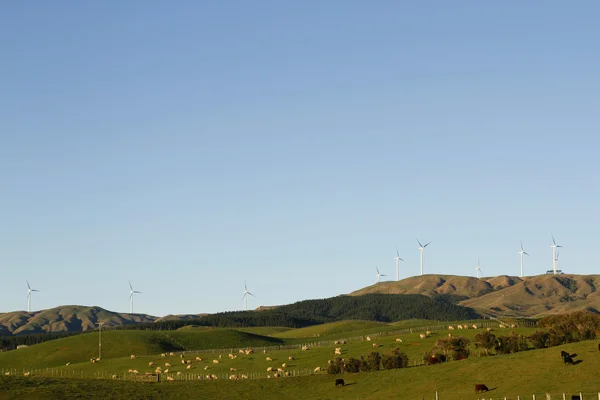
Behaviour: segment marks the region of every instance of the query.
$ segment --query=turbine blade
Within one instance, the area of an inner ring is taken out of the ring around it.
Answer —
[[[427,247],[431,242],[428,242],[428,243],[423,246],[423,247]]]
[[[133,296],[133,292],[131,292],[130,295],[130,301]]]
[[[27,280],[26,281],[28,288],[29,289],[31,289],[30,285]]]
[[[551,235],[552,237],[553,244],[556,245],[556,243],[553,235]]]
[[[133,293],[138,293],[138,294],[143,292],[139,291],[133,291]]]
[[[523,251],[523,254],[530,256],[529,255],[527,252]]]
[[[249,292],[248,293],[248,294],[254,297],[257,297],[255,295]]]
[[[381,274],[380,273],[377,266],[376,267],[377,274]]]
[[[417,240],[417,241],[420,247],[424,247],[418,239]]]
[[[397,248],[397,256],[399,259],[399,252]]]
[[[129,280],[129,285],[131,290],[133,291],[133,289],[130,281]]]
[[[525,250],[523,248],[523,244],[521,240],[521,250]]]
[[[401,258],[399,258],[400,261],[405,261]]]

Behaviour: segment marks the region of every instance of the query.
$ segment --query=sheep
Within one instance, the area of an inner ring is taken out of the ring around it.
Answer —
[[[454,330],[455,329],[454,326],[450,325],[449,327],[448,325],[448,330]]]
[[[130,354],[130,359],[136,359],[136,357],[133,353],[131,356]]]
[[[211,377],[213,380],[217,380],[218,379],[217,375],[213,374],[212,373]]]
[[[67,361],[66,366],[69,366],[71,363],[72,362],[68,362]]]
[[[228,355],[229,359],[234,359],[235,357],[233,354],[229,353]]]
[[[502,324],[499,324],[499,328],[504,328],[506,327]]]
[[[218,358],[221,359],[222,359],[222,355],[220,354]]]
[[[250,355],[254,353],[255,352],[251,349],[249,349],[245,351],[246,356],[247,355]]]
[[[195,360],[197,361],[201,361],[203,360],[199,357],[196,357]]]
[[[169,369],[165,369],[163,373],[166,374],[170,373],[169,372]]]
[[[513,323],[513,325],[512,323],[510,327],[512,328],[516,328],[516,324]]]
[[[305,346],[302,346],[301,350],[304,351],[310,350],[309,349],[309,347],[307,345],[303,345]]]
[[[266,354],[267,352],[267,351],[265,348],[263,351],[263,354]]]
[[[473,324],[472,327],[474,329],[478,329],[478,326],[475,324]]]
[[[241,377],[241,379],[248,379],[248,376],[246,374],[242,374]]]
[[[462,330],[463,328],[463,326],[461,325],[457,325],[457,328]]]
[[[370,336],[367,336],[366,339],[367,341],[371,341],[371,340]]]
[[[337,345],[338,344],[340,344],[340,342],[341,341],[337,340],[333,343]]]
[[[293,356],[289,356],[288,359],[289,361],[293,361],[294,359],[294,357]]]
[[[179,370],[176,374],[178,375],[176,376],[180,376],[184,374],[180,371]]]
[[[187,365],[186,369],[188,369],[188,370],[192,368],[192,365]]]
[[[167,381],[174,381],[174,378],[170,376],[168,376],[167,379]]]
[[[291,373],[289,371],[285,371],[284,375],[287,377],[291,376]]]
[[[274,373],[273,376],[275,378],[277,378],[281,376],[279,373]]]
[[[174,356],[175,355],[172,351],[171,353],[170,351],[169,356]]]
[[[429,336],[431,335],[431,331],[426,331],[426,335]]]
[[[118,379],[118,376],[116,374],[112,374],[114,375],[111,375],[111,379]]]
[[[271,378],[271,375],[267,375],[266,378],[269,379]]]
[[[192,364],[192,360],[186,360],[186,364]]]
[[[395,340],[396,342],[400,342],[401,344],[402,340],[401,338],[396,338]]]
[[[491,332],[489,331],[493,331],[493,328],[489,327],[485,329],[487,330],[485,331]]]
[[[282,368],[277,368],[277,372],[281,372],[279,373],[284,372]]]
[[[328,365],[333,365],[334,363],[334,361],[332,360],[328,360]]]
[[[163,358],[167,357],[166,356],[166,353],[161,353],[160,357],[161,356]]]
[[[284,362],[282,365],[282,368],[286,368],[287,366],[286,362],[285,364]]]
[[[379,347],[380,345],[376,343],[372,343],[372,347],[375,348]]]
[[[5,372],[4,375],[6,376],[10,376],[10,372]]]
[[[465,325],[467,324],[463,325],[463,329],[467,330],[468,328],[469,330],[469,325]]]
[[[182,359],[181,362],[182,364],[186,364],[186,360]]]
[[[272,372],[273,368],[274,367],[268,367],[267,370],[267,372]]]
[[[219,364],[219,360],[215,359],[211,362],[213,362],[213,364]]]
[[[148,365],[150,367],[152,367],[156,364],[153,362],[149,362]]]
[[[171,364],[167,362],[165,363],[165,367],[171,367]]]
[[[426,337],[426,335],[424,334],[420,334],[420,338],[423,339],[427,338]]]
[[[230,375],[229,378],[231,380],[236,380],[238,379],[236,375]]]
[[[30,376],[30,372],[28,371],[29,372],[25,372],[24,371],[23,376],[27,377]]]
[[[346,340],[340,340],[340,344],[346,344],[347,343]]]
[[[230,368],[230,372],[232,372],[236,371],[236,368],[232,367]]]
[[[449,332],[448,337],[452,337],[452,334],[450,333]]]
[[[139,374],[139,371],[136,369],[135,369],[131,371],[133,372],[131,373],[135,374]]]
[[[342,349],[340,348],[336,348],[335,350],[335,354],[337,355],[341,355],[342,353]]]
[[[208,368],[208,366],[206,366],[205,365],[204,370],[207,370]]]
[[[269,357],[266,357],[266,361],[271,361],[273,360]]]
[[[321,367],[316,367],[314,370],[314,372],[320,372],[321,371]]]

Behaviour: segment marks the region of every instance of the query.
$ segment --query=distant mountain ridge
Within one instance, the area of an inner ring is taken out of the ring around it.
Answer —
[[[581,310],[600,313],[600,275],[548,274],[525,277],[508,276],[504,275],[494,277],[480,278],[450,275],[431,275],[409,277],[400,281],[381,282],[350,293],[351,297],[371,293],[400,294],[420,294],[434,298],[445,297],[460,305],[469,307],[485,315],[500,317],[540,317],[546,315]]]
[[[157,317],[144,314],[132,314],[112,312],[96,306],[68,305],[70,306],[61,306],[50,309],[33,312],[19,311],[0,314],[0,336],[23,334],[32,334],[52,332],[72,332],[93,330],[97,328],[96,323],[102,321],[106,328],[155,321]]]

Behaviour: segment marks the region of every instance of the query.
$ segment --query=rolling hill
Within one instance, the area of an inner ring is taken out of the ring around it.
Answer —
[[[99,307],[92,307],[73,305],[71,306],[61,306],[50,309],[33,312],[19,311],[0,314],[0,336],[23,334],[32,334],[52,332],[77,332],[93,330],[97,328],[96,323],[101,321],[105,323],[105,327],[111,327],[155,321],[158,318],[144,314],[129,314],[112,312]]]
[[[536,317],[578,310],[585,310],[600,314],[600,291],[596,291],[600,286],[600,275],[545,274],[528,277],[501,276],[486,278],[481,278],[447,275],[428,275],[411,277],[397,282],[382,282],[350,293],[351,296],[359,296],[372,293],[399,294],[421,294],[429,297],[445,299],[454,303],[471,308],[485,315],[500,317]]]

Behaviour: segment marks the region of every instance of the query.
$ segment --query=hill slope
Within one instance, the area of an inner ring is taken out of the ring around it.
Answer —
[[[155,321],[156,317],[143,314],[127,314],[112,312],[99,307],[91,307],[74,305],[56,307],[51,309],[34,312],[19,311],[0,314],[0,336],[15,334],[31,334],[49,332],[64,332],[87,331],[97,329],[96,323],[100,321],[105,322],[105,327],[111,327]]]
[[[351,297],[372,293],[422,294],[434,298],[450,299],[457,304],[472,308],[487,315],[518,317],[532,317],[578,310],[586,310],[600,314],[600,290],[600,275],[546,274],[528,277],[501,276],[488,278],[481,278],[447,275],[428,275],[412,277],[396,282],[382,282],[351,293]]]

